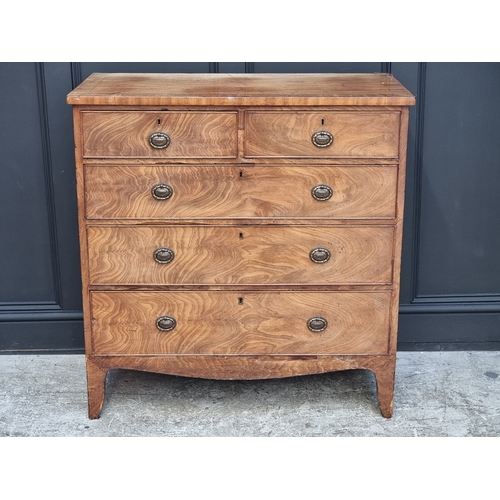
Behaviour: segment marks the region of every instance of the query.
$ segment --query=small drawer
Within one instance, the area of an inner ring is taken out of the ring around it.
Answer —
[[[92,347],[94,355],[167,355],[171,354],[246,355],[257,355],[386,354],[388,350],[391,292],[379,292],[113,292],[93,292],[91,296],[92,318]]]
[[[83,158],[118,158],[133,157],[174,158],[209,157],[220,158],[237,156],[237,112],[82,112],[83,146]]]
[[[355,158],[359,157],[376,158],[398,158],[399,143],[400,112],[382,111],[365,112],[349,111],[327,112],[293,112],[247,111],[245,115],[245,131],[244,154],[248,158],[259,157],[310,157]]]
[[[190,285],[194,284],[217,285],[291,284],[390,284],[392,280],[392,245],[394,228],[390,226],[343,226],[339,227],[311,226],[298,227],[282,226],[178,226],[123,226],[119,227],[91,226],[87,228],[88,242],[90,284],[173,284]]]
[[[380,166],[345,167],[309,166],[280,167],[222,166],[172,166],[125,167],[121,166],[85,167],[86,191],[86,215],[88,219],[172,219],[305,218],[353,219],[368,218],[395,218],[398,167]]]

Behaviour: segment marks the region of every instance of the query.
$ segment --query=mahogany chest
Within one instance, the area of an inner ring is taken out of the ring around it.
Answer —
[[[408,119],[408,107],[414,104],[414,97],[389,74],[94,74],[68,95],[67,103],[73,104],[89,410],[89,418],[98,418],[104,403],[106,372],[119,368],[215,379],[253,379],[283,377],[361,368],[374,371],[381,411],[386,418],[392,416],[398,317],[399,285]]]

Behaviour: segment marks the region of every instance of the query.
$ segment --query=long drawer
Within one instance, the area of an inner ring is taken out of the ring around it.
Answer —
[[[237,157],[237,112],[143,112],[139,111],[127,112],[92,112],[82,112],[83,144],[83,158],[134,157],[172,158],[207,157]]]
[[[244,153],[246,157],[366,157],[397,158],[399,144],[400,112],[394,111],[353,112],[345,111],[304,112],[298,111],[246,111],[245,116],[245,132]]]
[[[141,219],[236,218],[272,218],[285,217],[358,219],[363,218],[395,218],[397,183],[397,167],[381,166],[350,166],[346,167],[308,166],[274,166],[270,167],[250,166],[175,166],[119,166],[93,167],[87,166],[85,170],[86,189],[86,216],[90,219]]]
[[[214,285],[244,284],[386,284],[392,281],[392,245],[394,228],[389,226],[294,227],[288,226],[187,226],[90,226],[87,230],[89,249],[89,271],[91,284],[206,284]]]
[[[388,349],[391,292],[385,292],[198,292],[93,292],[91,296],[92,318],[92,348],[95,355],[217,354],[221,355],[256,354],[265,355],[282,354],[386,354]]]

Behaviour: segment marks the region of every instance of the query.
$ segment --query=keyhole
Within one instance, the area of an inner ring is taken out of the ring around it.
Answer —
[[[239,297],[238,299],[238,303],[239,305],[243,305],[243,297]]]
[[[321,120],[321,125],[324,125],[324,119]]]
[[[239,238],[242,239],[243,239],[243,234],[241,231],[239,234]]]
[[[243,176],[243,171],[240,171],[239,173],[239,177],[242,178]]]
[[[158,119],[157,122],[158,125],[161,125],[161,119]]]

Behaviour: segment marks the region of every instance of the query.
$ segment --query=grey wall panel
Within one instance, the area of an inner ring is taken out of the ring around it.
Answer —
[[[217,62],[218,68],[218,72],[221,73],[245,73],[245,70],[246,64],[242,62],[219,62],[218,64]]]
[[[392,63],[393,74],[417,95],[417,105],[410,113],[407,190],[404,228],[399,337],[399,349],[496,349],[500,347],[500,327],[499,264],[496,258],[500,242],[496,224],[500,214],[500,205],[497,193],[500,187],[500,122],[498,112],[500,101],[496,92],[500,85],[500,65],[470,63],[430,64]]]
[[[65,96],[71,89],[71,72],[69,63],[0,63],[1,100],[0,105],[0,139],[2,151],[0,174],[0,301],[0,352],[35,351],[75,350],[81,352],[83,345],[78,235],[77,226],[73,135],[71,108],[65,104]]]
[[[347,62],[343,63],[333,62],[256,62],[247,64],[248,72],[263,73],[339,73],[386,72],[388,63],[372,62]]]
[[[407,156],[407,169],[406,178],[402,260],[401,273],[401,291],[400,302],[407,305],[412,302],[415,296],[414,286],[415,262],[416,255],[414,251],[417,240],[416,229],[418,225],[416,218],[420,205],[419,188],[420,168],[419,153],[421,132],[420,128],[421,90],[422,70],[421,65],[413,63],[391,63],[393,75],[416,96],[416,106],[410,107]]]
[[[82,318],[78,319],[79,314],[47,314],[45,319],[38,315],[31,322],[26,318],[22,321],[0,321],[0,353],[4,354],[27,353],[37,352],[44,353],[84,353]]]
[[[500,217],[500,65],[473,63],[427,64],[425,87],[420,227],[418,257],[417,296],[464,295],[500,294],[500,233],[498,229]]]
[[[59,306],[64,310],[81,310],[82,306],[77,211],[75,164],[73,129],[72,108],[66,104],[64,96],[71,90],[72,86],[71,74],[67,63],[44,63],[43,68],[43,74],[45,82],[47,126],[50,136],[50,175],[52,183],[54,216],[52,221],[55,231],[54,237],[56,242],[56,268],[59,291]]]
[[[47,178],[49,169],[48,158],[49,145],[44,113],[45,99],[43,84],[34,63],[2,63],[0,67],[0,154],[0,198],[1,202],[0,219],[0,273],[2,284],[0,288],[0,306],[7,307],[16,305],[55,303],[56,295],[54,287],[52,254],[55,249],[50,223],[52,198],[50,179]]]
[[[399,321],[400,334],[398,341],[398,348],[408,350],[435,350],[450,349],[500,349],[500,337],[498,333],[500,329],[500,313],[482,313],[478,312],[470,313],[453,312],[447,313],[429,313],[423,312],[419,314],[401,314]]]

